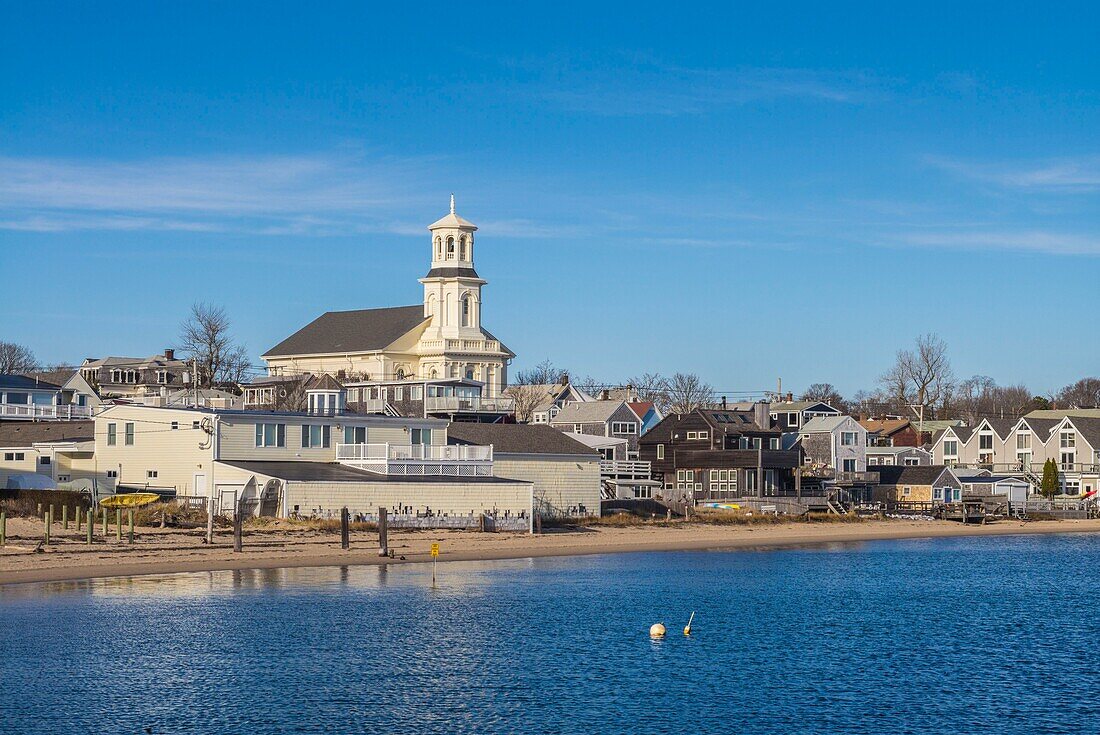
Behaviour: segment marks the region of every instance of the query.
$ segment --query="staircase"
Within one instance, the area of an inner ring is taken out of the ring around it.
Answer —
[[[840,499],[839,494],[834,492],[827,497],[826,502],[829,512],[839,515],[844,515],[848,513],[849,509],[848,505]]]

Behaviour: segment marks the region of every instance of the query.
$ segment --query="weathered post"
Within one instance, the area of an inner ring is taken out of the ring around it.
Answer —
[[[83,511],[80,506],[75,506],[75,516],[76,530],[77,534],[79,534],[81,530],[82,526],[82,519]]]
[[[108,510],[106,507],[102,507],[102,524],[103,534],[106,539],[109,532],[108,519]]]
[[[89,509],[88,521],[86,527],[86,544],[91,545],[93,540],[94,520],[91,514],[93,512]]]
[[[50,542],[50,519],[48,513],[44,515],[44,544],[48,546]]]
[[[50,504],[48,508],[48,522],[51,526],[54,522],[54,505]]]
[[[131,546],[134,542],[135,520],[135,510],[131,508],[128,511],[128,541]]]
[[[0,547],[6,546],[6,512],[0,511]]]
[[[63,530],[68,530],[69,521],[68,516],[68,506],[63,504],[62,509],[62,520]]]
[[[350,549],[349,526],[349,512],[346,506],[341,509],[341,548],[345,550]]]
[[[542,531],[542,519],[541,514],[536,512],[534,515],[534,525],[535,533],[541,535]]]
[[[120,544],[122,541],[122,508],[116,508],[116,541]]]
[[[43,507],[42,503],[38,503],[37,506],[37,510],[36,515],[41,516],[43,511]]]
[[[388,510],[384,507],[379,507],[378,516],[379,550],[379,556],[388,556]]]
[[[234,540],[234,552],[242,552],[242,517],[239,509],[237,509],[234,514],[234,522],[233,526]]]

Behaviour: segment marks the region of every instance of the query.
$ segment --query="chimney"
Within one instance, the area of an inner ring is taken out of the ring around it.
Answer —
[[[793,393],[789,391],[786,395],[786,400],[788,403],[793,402]]]
[[[610,390],[605,388],[601,390],[599,396],[600,400],[609,400],[610,396]]]
[[[770,403],[763,401],[758,401],[753,404],[754,422],[761,428],[766,429],[770,427],[769,412]]]
[[[560,384],[564,386],[564,385],[568,385],[569,381],[569,377],[568,373],[563,372],[560,377]]]
[[[174,349],[168,348],[164,350],[164,355],[165,359],[170,361],[175,359],[174,356]]]
[[[726,410],[728,406],[727,405],[727,400],[726,396],[722,396],[721,399],[721,409]]]

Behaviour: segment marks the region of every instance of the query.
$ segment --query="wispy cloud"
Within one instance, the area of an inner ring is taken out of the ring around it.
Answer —
[[[694,115],[760,101],[792,99],[851,104],[864,102],[882,94],[887,83],[865,72],[773,67],[710,68],[681,66],[639,55],[623,55],[609,60],[542,58],[503,61],[516,72],[516,79],[505,85],[509,94],[518,94],[568,112],[606,116],[652,115],[661,116]]]
[[[415,185],[429,172],[432,162],[427,159],[389,159],[367,160],[359,155],[175,157],[125,161],[0,157],[0,229],[51,232],[78,230],[174,230],[208,232],[240,231],[267,235],[372,231],[390,231],[393,219],[412,205],[424,201],[425,191]]]
[[[928,247],[973,250],[1009,250],[1064,255],[1100,256],[1100,236],[1040,230],[1018,231],[993,231],[959,232],[916,232],[886,237],[887,241],[906,246]]]
[[[1074,158],[1063,158],[1046,160],[1038,162],[979,162],[934,156],[927,157],[926,161],[929,165],[962,178],[1008,188],[1032,190],[1046,190],[1068,192],[1091,192],[1100,189],[1100,154]]]

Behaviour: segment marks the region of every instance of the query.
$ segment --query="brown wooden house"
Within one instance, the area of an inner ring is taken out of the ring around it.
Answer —
[[[700,408],[685,414],[670,414],[639,439],[640,460],[651,462],[653,480],[661,482],[665,497],[674,500],[724,500],[745,497],[794,496],[800,489],[800,449],[781,449],[781,430],[763,427],[769,423],[765,405],[764,412]]]

